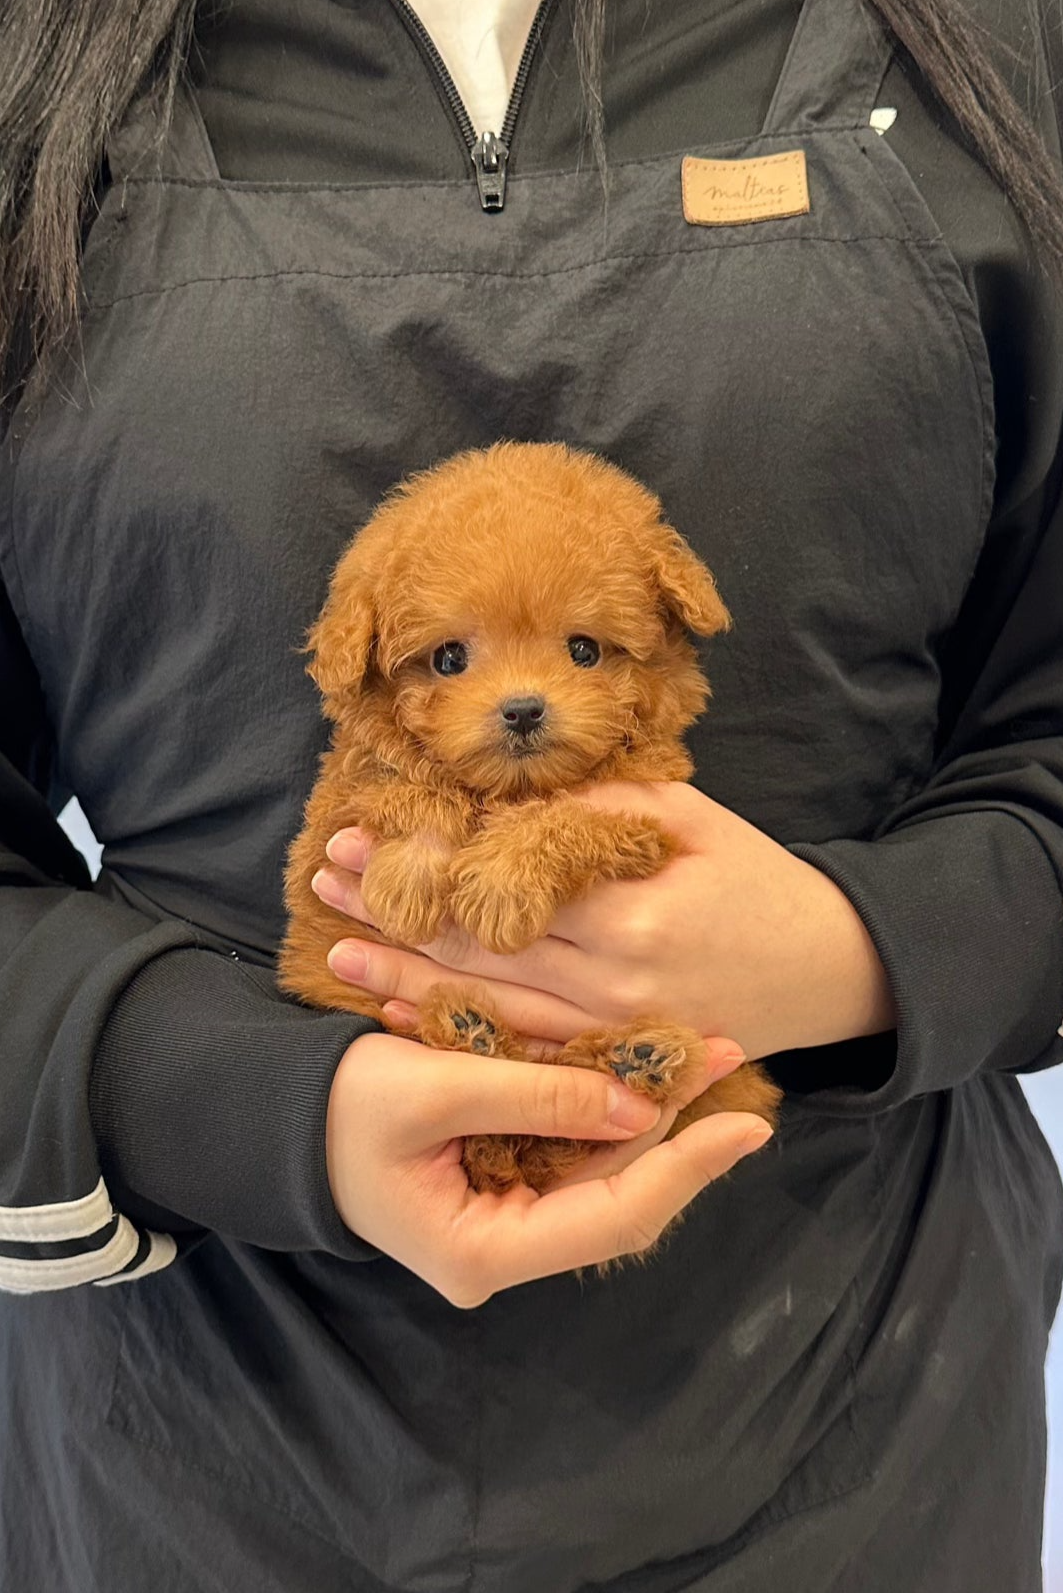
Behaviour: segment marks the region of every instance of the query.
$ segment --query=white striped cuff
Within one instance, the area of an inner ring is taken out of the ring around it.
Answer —
[[[105,1284],[139,1279],[169,1264],[177,1255],[177,1247],[171,1236],[138,1230],[128,1219],[114,1211],[102,1178],[90,1194],[75,1200],[28,1207],[0,1206],[0,1291],[27,1293],[64,1289],[88,1283]]]

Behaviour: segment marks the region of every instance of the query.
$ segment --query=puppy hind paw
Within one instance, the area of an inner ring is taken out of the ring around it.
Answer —
[[[651,1095],[662,1094],[667,1097],[675,1080],[684,1070],[688,1055],[687,1048],[681,1044],[625,1040],[613,1046],[608,1065],[611,1071],[630,1088],[640,1089]]]
[[[466,1052],[485,1056],[494,1055],[498,1036],[497,1028],[488,1018],[474,1009],[462,1007],[451,1011],[439,1011],[427,1018],[422,1014],[418,1027],[418,1033],[423,1042],[437,1049]]]
[[[456,986],[438,985],[428,992],[419,1009],[417,1033],[422,1042],[441,1050],[458,1051],[481,1056],[502,1056],[520,1060],[523,1055],[523,1044],[493,1016],[473,993]]]
[[[610,1068],[619,1078],[624,1079],[633,1074],[640,1074],[648,1083],[657,1084],[662,1083],[662,1073],[654,1068],[654,1064],[661,1060],[660,1049],[650,1044],[642,1044],[632,1045],[625,1043],[613,1047],[613,1059],[609,1064]]]
[[[661,1104],[666,1104],[688,1094],[691,1084],[703,1079],[705,1051],[703,1041],[693,1031],[664,1026],[652,1028],[644,1022],[636,1022],[621,1030],[593,1031],[578,1037],[565,1047],[558,1060],[569,1065],[591,1067],[598,1071],[607,1071],[630,1088]]]
[[[449,1014],[449,1021],[456,1033],[471,1052],[484,1055],[493,1054],[497,1031],[493,1023],[481,1014],[470,1008],[463,1011]]]

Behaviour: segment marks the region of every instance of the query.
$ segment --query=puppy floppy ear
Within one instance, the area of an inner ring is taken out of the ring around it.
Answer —
[[[323,610],[309,632],[306,651],[312,655],[307,671],[327,699],[359,689],[369,668],[374,643],[376,607],[374,596],[375,561],[371,549],[363,540],[364,531],[350,547],[335,570]]]
[[[707,637],[731,628],[732,620],[719,595],[713,576],[680,535],[670,525],[658,525],[652,557],[655,579],[666,606],[685,627],[699,635]]]

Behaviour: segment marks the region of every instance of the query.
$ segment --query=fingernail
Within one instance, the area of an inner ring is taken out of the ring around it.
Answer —
[[[411,1029],[415,1027],[418,1015],[416,1007],[409,1003],[397,1000],[392,1000],[383,1004],[382,1011],[385,1019],[391,1024],[404,1029]]]
[[[711,1081],[724,1076],[747,1060],[746,1053],[733,1042],[713,1044],[710,1040],[707,1052],[707,1065]]]
[[[328,965],[338,977],[349,982],[357,982],[365,976],[368,966],[368,956],[359,946],[346,942],[341,942],[332,948],[327,957]]]
[[[338,909],[344,908],[346,901],[346,888],[340,880],[327,869],[321,869],[311,879],[311,888],[317,897],[326,904]]]
[[[367,847],[359,831],[350,829],[338,831],[326,844],[325,851],[330,861],[353,872],[360,873],[364,871],[367,858]]]
[[[744,1157],[761,1148],[773,1135],[773,1131],[766,1122],[762,1122],[759,1126],[751,1129],[741,1142],[739,1148],[739,1155]]]
[[[632,1134],[645,1132],[656,1124],[661,1114],[660,1108],[647,1098],[610,1085],[608,1089],[608,1122],[614,1126],[627,1130]]]

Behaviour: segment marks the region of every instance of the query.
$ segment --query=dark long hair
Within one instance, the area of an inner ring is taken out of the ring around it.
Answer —
[[[158,96],[165,126],[191,43],[197,0],[1,0],[0,23],[0,406],[14,398],[18,377],[62,343],[78,324],[80,244],[96,203],[95,188],[107,134],[141,90]],[[962,0],[868,0],[965,134],[1022,219],[1044,266],[1063,280],[1063,185],[1033,124],[1015,100],[977,35]],[[587,132],[600,168],[604,170],[601,70],[605,0],[578,0],[574,38],[585,100]]]

